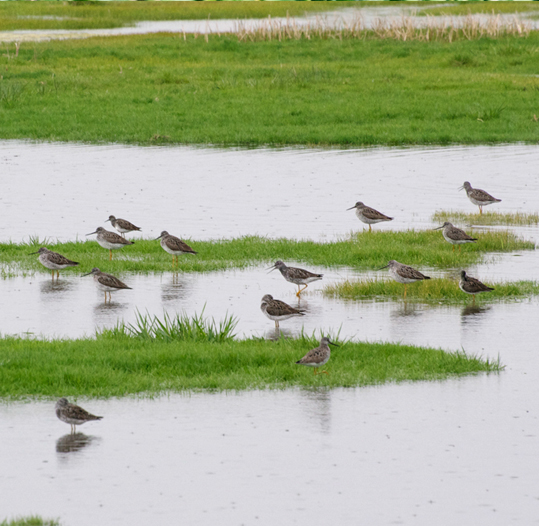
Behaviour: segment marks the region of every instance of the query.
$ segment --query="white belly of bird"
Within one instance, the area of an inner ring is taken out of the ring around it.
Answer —
[[[163,242],[163,239],[161,242],[161,247],[168,253],[172,255],[179,255],[184,254],[186,253],[180,250],[174,250],[169,247],[168,246],[167,244]]]
[[[268,313],[266,309],[262,309],[263,313],[271,320],[274,321],[283,321],[295,316],[299,316],[299,315],[295,313],[280,315],[272,315]]]
[[[313,367],[320,367],[324,365],[329,361],[330,357],[329,354],[325,359],[317,363],[312,362],[300,364],[303,365]]]
[[[474,241],[470,240],[460,239],[455,239],[448,237],[444,231],[442,231],[443,236],[446,241],[452,244],[458,244],[471,243]]]
[[[384,220],[382,219],[374,219],[368,218],[364,216],[361,210],[357,209],[356,212],[358,219],[367,224],[375,224]]]
[[[94,278],[94,280],[96,284],[98,289],[103,292],[110,292],[120,290],[120,289],[106,285],[105,285],[100,282],[99,282],[97,278]]]
[[[120,249],[127,245],[120,243],[111,243],[102,238],[100,239],[98,235],[97,240],[97,241],[103,248],[111,250]]]
[[[66,417],[62,412],[57,412],[57,415],[60,420],[66,423],[73,425],[81,425],[88,421],[87,420],[83,420]]]
[[[493,201],[480,201],[475,199],[475,198],[468,196],[469,199],[474,205],[479,206],[484,206],[488,205],[493,204]]]
[[[418,281],[418,280],[401,276],[395,269],[390,269],[389,272],[393,279],[398,282],[404,284],[414,283],[414,282]]]
[[[63,269],[69,266],[70,265],[59,265],[51,261],[47,258],[46,254],[43,254],[39,256],[39,260],[42,265],[49,269],[54,270],[58,270]]]

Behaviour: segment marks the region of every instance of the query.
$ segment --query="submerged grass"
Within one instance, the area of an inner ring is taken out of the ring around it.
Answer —
[[[534,244],[507,231],[485,232],[474,233],[479,240],[462,248],[462,253],[452,251],[452,246],[445,241],[439,231],[409,231],[399,232],[387,231],[360,232],[345,240],[325,243],[284,239],[270,239],[253,236],[228,240],[206,241],[186,240],[199,254],[179,257],[179,270],[183,272],[203,272],[247,267],[257,264],[274,262],[279,259],[289,262],[299,262],[321,266],[346,266],[359,269],[378,269],[392,259],[414,266],[445,268],[450,267],[464,267],[484,261],[489,253],[535,249]],[[109,262],[109,253],[94,241],[55,243],[43,243],[36,240],[31,244],[0,243],[0,268],[4,269],[3,276],[8,277],[17,272],[48,272],[38,261],[36,256],[28,255],[43,245],[81,263],[80,267],[61,272],[87,273],[95,266],[106,272],[131,272],[144,273],[170,271],[172,267],[172,257],[163,251],[158,241],[137,239],[134,244],[114,253],[113,260]]]
[[[445,379],[452,376],[499,371],[503,368],[499,362],[468,355],[463,352],[448,352],[437,349],[387,343],[363,343],[341,342],[341,346],[332,352],[331,360],[325,367],[330,374],[314,376],[312,370],[294,363],[319,342],[313,337],[272,341],[253,339],[237,341],[230,338],[217,342],[184,339],[164,340],[160,338],[107,332],[90,339],[44,341],[13,338],[0,339],[0,397],[7,399],[23,399],[27,397],[110,397],[132,395],[153,396],[168,392],[180,392],[192,390],[234,390],[323,386],[328,387],[351,387],[392,382]]]
[[[31,516],[27,517],[21,517],[13,519],[6,519],[0,522],[0,526],[59,526],[60,524],[58,520],[50,519],[44,519],[38,516]]]
[[[374,280],[352,281],[348,280],[342,283],[326,286],[323,291],[325,295],[354,300],[369,299],[394,300],[403,298],[405,286],[392,280]],[[430,303],[459,304],[472,302],[470,295],[460,291],[458,280],[442,279],[432,279],[408,285],[406,300]],[[495,289],[492,291],[477,295],[476,300],[481,303],[498,302],[505,300],[512,300],[539,295],[539,283],[527,281],[487,284]]]
[[[456,221],[467,224],[476,225],[532,225],[539,224],[539,213],[522,213],[518,212],[512,213],[505,213],[486,211],[481,214],[477,213],[466,213],[452,210],[448,211],[439,210],[434,213],[432,217],[432,221],[442,223],[446,221]]]
[[[320,38],[314,35],[308,40],[239,41],[237,35],[188,36],[167,34],[139,35],[37,43],[6,44],[0,60],[2,75],[0,79],[0,138],[63,141],[112,142],[164,145],[182,143],[233,145],[348,145],[473,144],[539,140],[539,123],[535,115],[539,81],[536,77],[539,35],[532,31],[526,39],[509,36],[452,42],[399,41],[389,38]]]

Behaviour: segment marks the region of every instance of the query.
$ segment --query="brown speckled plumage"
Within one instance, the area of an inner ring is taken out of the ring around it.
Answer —
[[[60,398],[56,404],[55,409],[57,417],[62,421],[71,425],[71,431],[74,432],[76,425],[81,425],[89,421],[102,419],[104,417],[91,414],[79,406],[68,402],[67,398]]]

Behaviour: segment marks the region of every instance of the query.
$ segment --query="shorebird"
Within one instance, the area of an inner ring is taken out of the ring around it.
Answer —
[[[317,373],[316,369],[324,365],[329,361],[331,352],[329,345],[340,346],[332,342],[327,337],[323,337],[318,347],[311,350],[302,358],[295,363],[298,364],[313,367],[314,374],[321,374],[323,373],[328,374],[327,370]]]
[[[98,289],[105,293],[105,305],[107,302],[107,291],[109,294],[109,304],[111,300],[111,292],[124,289],[133,289],[114,276],[107,273],[101,272],[99,268],[93,268],[91,272],[83,275],[84,276],[92,275]]]
[[[177,237],[171,235],[166,231],[162,231],[161,235],[155,240],[161,239],[160,243],[162,248],[167,252],[173,256],[173,262],[172,264],[174,268],[174,263],[178,264],[178,255],[187,253],[194,254],[198,254],[190,246]]]
[[[400,263],[394,260],[390,260],[387,265],[379,269],[380,270],[389,267],[389,272],[393,279],[398,282],[404,284],[404,298],[406,298],[406,285],[414,282],[423,280],[432,279],[430,277],[426,276],[417,270],[409,266]]]
[[[102,419],[102,416],[96,416],[89,413],[78,405],[72,404],[65,398],[60,398],[56,404],[55,409],[57,417],[62,421],[71,425],[71,433],[74,434],[77,425],[81,425],[89,421]]]
[[[482,292],[486,292],[493,291],[494,288],[489,287],[484,284],[475,278],[467,276],[466,272],[463,269],[460,273],[461,279],[460,277],[459,285],[460,289],[465,293],[473,295],[473,304],[475,304],[475,295]]]
[[[278,269],[286,280],[299,286],[296,294],[297,298],[306,289],[309,283],[322,279],[323,274],[316,274],[306,270],[298,268],[285,266],[285,263],[279,260],[270,268],[270,272],[276,269]],[[300,289],[300,285],[305,285],[304,289]]]
[[[54,272],[56,269],[57,278],[59,278],[59,270],[65,268],[79,265],[79,263],[70,260],[58,253],[52,251],[42,246],[38,251],[30,254],[39,254],[38,259],[42,265],[51,270],[52,274],[52,278],[54,281]]]
[[[482,207],[494,203],[502,201],[494,197],[485,191],[481,189],[474,189],[469,182],[466,181],[460,189],[465,189],[467,196],[471,202],[479,207],[480,213],[482,215]]]
[[[346,210],[355,209],[358,219],[365,223],[369,225],[369,231],[372,231],[371,224],[393,220],[393,218],[387,216],[372,208],[368,207],[362,202],[357,202],[354,206]]]
[[[271,295],[268,294],[263,296],[260,307],[263,313],[271,320],[275,321],[275,327],[279,329],[279,321],[288,319],[294,316],[304,316],[304,311],[293,307],[282,301],[274,299]]]
[[[109,249],[110,257],[109,255],[109,260],[113,259],[112,258],[112,250],[120,249],[127,245],[131,245],[135,242],[127,240],[121,236],[113,232],[105,230],[103,227],[99,227],[94,231],[86,236],[97,234],[97,242],[104,248]]]
[[[433,229],[436,230],[443,229],[442,233],[445,240],[453,245],[453,252],[457,243],[459,246],[459,253],[461,249],[460,245],[466,243],[474,243],[478,240],[470,236],[464,231],[454,226],[449,222],[444,222],[443,226]]]
[[[110,221],[113,227],[121,233],[124,238],[124,234],[129,232],[136,231],[140,231],[141,229],[130,222],[126,220],[119,218],[117,219],[114,215],[110,215],[106,222]]]

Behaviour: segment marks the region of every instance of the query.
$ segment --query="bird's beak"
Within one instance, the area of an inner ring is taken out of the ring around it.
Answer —
[[[104,221],[107,222],[111,221],[112,220],[108,219],[106,220]]]
[[[269,272],[267,273],[269,273],[276,269],[278,267],[273,266],[271,267],[269,267],[265,270],[269,270]]]
[[[346,209],[347,211],[352,209],[356,208],[355,204],[354,206],[348,209]]]
[[[378,269],[375,270],[381,270],[389,267],[389,264],[385,266]]]
[[[159,237],[154,239],[155,240],[161,239],[163,237],[161,234]]]
[[[459,191],[464,189],[464,186],[462,186],[458,188]]]
[[[443,224],[442,226],[432,229],[434,230],[438,230],[443,228]]]
[[[32,255],[40,253],[38,252],[32,252],[34,253],[29,253],[29,255]]]
[[[339,347],[341,346],[333,342],[329,341],[328,342],[329,344],[335,346]]]
[[[98,232],[96,231],[93,232],[85,235],[88,236],[94,234],[95,234]]]
[[[80,277],[84,277],[89,275],[93,273],[91,272],[88,273],[83,275]]]

